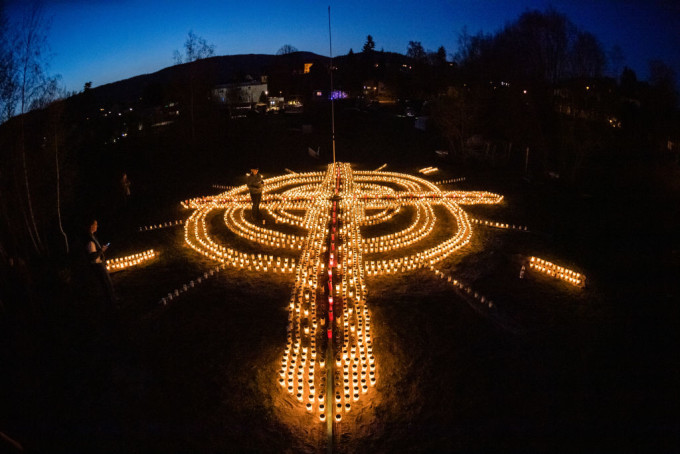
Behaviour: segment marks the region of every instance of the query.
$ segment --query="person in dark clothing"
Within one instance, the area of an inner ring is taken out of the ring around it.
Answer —
[[[113,284],[106,266],[105,252],[108,248],[108,244],[102,246],[94,234],[98,228],[98,221],[94,218],[89,225],[89,236],[87,242],[87,250],[90,267],[100,283],[111,306],[115,306],[117,299],[114,291]]]
[[[262,175],[258,173],[259,169],[257,167],[253,167],[247,177],[247,185],[249,190],[252,203],[252,213],[253,219],[257,222],[265,223],[265,221],[262,217],[259,207],[263,192],[264,182]]]
[[[120,185],[124,203],[127,203],[127,200],[130,198],[131,194],[131,182],[128,177],[127,173],[123,173],[122,177],[120,181]]]

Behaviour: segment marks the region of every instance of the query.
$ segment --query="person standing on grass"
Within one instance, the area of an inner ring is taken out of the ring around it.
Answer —
[[[127,173],[123,173],[120,183],[124,204],[127,204],[127,202],[131,195],[131,182],[128,177]]]
[[[265,222],[260,212],[259,207],[262,196],[264,181],[262,175],[258,173],[259,169],[257,167],[253,167],[247,177],[247,185],[249,190],[252,203],[252,214],[253,218],[256,222],[264,224]]]
[[[90,267],[94,273],[97,279],[100,283],[108,300],[109,306],[111,308],[115,307],[117,298],[116,299],[112,281],[106,266],[106,260],[104,255],[110,244],[101,245],[95,234],[98,228],[98,220],[92,219],[89,223],[89,235],[87,243],[87,250]]]

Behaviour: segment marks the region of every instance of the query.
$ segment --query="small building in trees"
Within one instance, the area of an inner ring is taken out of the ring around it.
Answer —
[[[395,102],[395,96],[393,92],[383,81],[374,79],[364,80],[362,87],[362,96],[367,99],[382,102]]]
[[[232,107],[251,107],[264,99],[266,101],[269,93],[268,90],[267,77],[263,76],[258,80],[254,79],[250,76],[246,76],[244,81],[230,83],[219,85],[213,88],[212,92],[212,96],[215,102]]]

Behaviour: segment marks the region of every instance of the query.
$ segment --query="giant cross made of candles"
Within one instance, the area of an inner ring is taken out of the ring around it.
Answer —
[[[349,163],[330,163],[325,172],[293,173],[266,179],[265,193],[261,206],[276,223],[263,226],[249,220],[250,199],[245,184],[217,195],[184,201],[184,206],[193,210],[185,225],[185,241],[195,251],[226,266],[262,272],[292,273],[296,278],[289,304],[287,343],[281,361],[278,379],[280,385],[299,401],[301,407],[321,421],[338,422],[365,395],[369,394],[376,382],[376,363],[373,352],[365,276],[385,275],[433,266],[467,244],[472,236],[471,221],[461,205],[500,203],[502,196],[488,192],[466,191],[443,191],[425,179],[402,173],[353,170]],[[212,236],[206,220],[223,210],[225,226],[236,235],[263,246],[262,250],[275,250],[285,256],[244,252],[224,245]],[[369,238],[361,236],[361,226],[382,223],[393,217],[407,206],[414,207],[410,224],[398,232]],[[455,219],[456,227],[447,238],[435,245],[419,247],[432,232],[437,222],[434,206],[439,206]],[[284,233],[283,224],[294,226],[305,235]],[[392,259],[379,259],[389,253]]]

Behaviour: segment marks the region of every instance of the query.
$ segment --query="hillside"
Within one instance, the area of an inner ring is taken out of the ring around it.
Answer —
[[[179,80],[183,80],[192,69],[196,74],[209,74],[216,84],[225,83],[245,75],[250,75],[254,77],[271,73],[275,68],[284,67],[302,67],[303,63],[316,62],[327,62],[329,58],[308,52],[296,52],[291,54],[280,55],[251,54],[219,56],[184,64],[170,66],[154,73],[141,75],[97,87],[91,90],[96,100],[105,103],[131,103],[143,96],[146,88],[154,85],[169,86]]]

